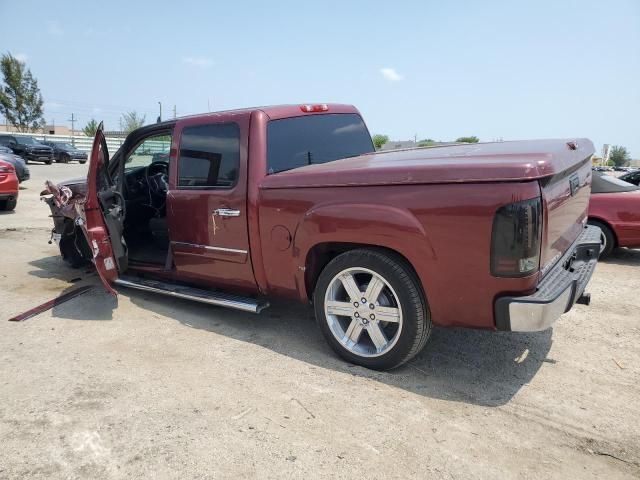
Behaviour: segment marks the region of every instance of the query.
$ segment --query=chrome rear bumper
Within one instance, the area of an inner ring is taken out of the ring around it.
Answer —
[[[509,296],[499,297],[495,302],[495,314],[496,326],[497,330],[514,331],[541,331],[551,327],[562,314],[570,310],[576,302],[588,304],[588,296],[583,293],[597,263],[600,247],[600,228],[592,226],[585,226],[578,238],[565,254],[547,274],[539,284],[536,292],[532,295],[519,297]]]

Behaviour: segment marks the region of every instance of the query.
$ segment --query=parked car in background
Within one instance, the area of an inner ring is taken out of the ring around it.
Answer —
[[[640,187],[612,176],[593,172],[592,192],[589,205],[589,218],[588,223],[601,229],[602,244],[600,257],[605,258],[617,247],[623,247],[636,248],[640,247]]]
[[[16,154],[23,158],[27,163],[30,161],[35,161],[42,162],[46,164],[51,164],[53,161],[53,148],[43,144],[32,137],[28,136],[24,136],[1,134],[0,137],[0,145],[7,146]]]
[[[0,159],[12,164],[16,170],[16,174],[20,183],[30,178],[30,173],[25,161],[20,157],[14,154],[8,147],[0,146]]]
[[[637,186],[640,186],[640,169],[636,170],[634,170],[627,173],[619,177],[619,179]]]
[[[152,163],[159,162],[168,162],[169,160],[169,151],[164,151],[166,152],[158,152],[153,154],[152,157]]]
[[[584,291],[596,265],[600,246],[600,230],[586,225],[591,179],[592,142],[587,139],[542,140],[461,145],[378,152],[356,107],[334,104],[269,106],[205,114],[150,125],[133,131],[111,159],[101,125],[95,137],[86,180],[48,185],[43,195],[52,210],[54,232],[64,259],[93,261],[107,291],[115,294],[115,285],[257,313],[269,306],[268,296],[313,303],[319,327],[331,347],[347,361],[375,369],[391,369],[409,360],[425,346],[433,325],[509,331],[540,331],[548,328],[577,302],[589,303]],[[173,138],[169,158],[164,162],[143,154],[161,138]]]
[[[18,179],[16,175],[14,166],[12,164],[0,159],[0,210],[14,210],[17,204],[19,185]]]
[[[74,146],[68,143],[60,142],[46,141],[42,143],[49,146],[53,149],[54,158],[56,162],[63,163],[68,163],[71,161],[75,160],[82,164],[86,163],[88,158],[87,153],[78,149]]]

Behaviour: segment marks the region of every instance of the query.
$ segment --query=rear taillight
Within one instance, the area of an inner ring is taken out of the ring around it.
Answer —
[[[491,253],[491,272],[493,276],[508,277],[519,277],[526,276],[539,269],[541,235],[542,231],[542,209],[540,197],[534,199],[512,203],[499,208],[495,215],[493,223]]]
[[[0,165],[0,173],[10,173],[15,171],[15,169],[13,166],[7,165]]]

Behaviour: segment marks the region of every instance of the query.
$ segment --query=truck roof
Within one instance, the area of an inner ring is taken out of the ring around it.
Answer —
[[[203,113],[180,117],[176,120],[191,118],[227,116],[250,113],[256,111],[261,111],[265,113],[273,120],[305,115],[312,115],[338,113],[353,113],[360,114],[355,106],[346,104],[330,103],[315,103],[284,104],[280,105],[262,106]],[[304,112],[301,107],[305,105],[322,105],[327,107],[327,109],[319,112]]]
[[[376,152],[326,163],[306,166],[268,176],[262,181],[261,188],[285,188],[335,186],[410,184],[488,182],[533,180],[558,174],[590,157],[594,151],[593,142],[584,138],[572,139],[554,139],[465,144]]]

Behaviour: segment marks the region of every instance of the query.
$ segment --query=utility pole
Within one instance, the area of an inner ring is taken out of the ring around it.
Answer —
[[[159,108],[159,114],[158,118],[157,123],[160,123],[162,120],[162,104],[159,100],[158,102]]]
[[[75,146],[75,142],[74,135],[75,135],[74,130],[75,123],[77,119],[75,117],[74,113],[71,114],[71,119],[68,120],[72,123],[71,124],[72,135],[71,140],[72,146]]]
[[[173,118],[176,119],[177,115],[176,110],[176,106],[174,103],[173,110]]]

